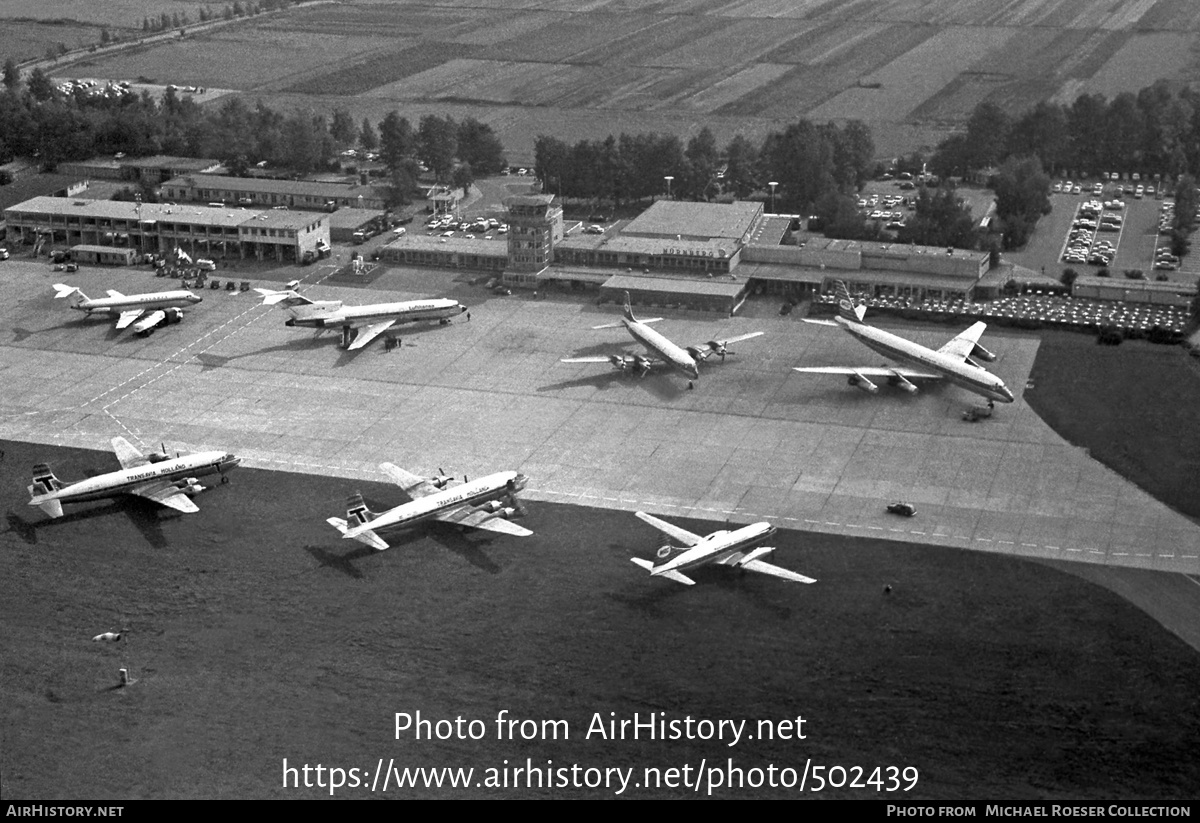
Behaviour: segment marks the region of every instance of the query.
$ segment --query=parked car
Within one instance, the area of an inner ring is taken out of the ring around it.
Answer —
[[[887,512],[907,517],[913,517],[916,513],[916,508],[913,504],[905,502],[897,502],[887,506]]]

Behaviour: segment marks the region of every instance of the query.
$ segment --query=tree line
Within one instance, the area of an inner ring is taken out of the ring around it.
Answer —
[[[610,135],[602,140],[581,140],[572,145],[553,136],[539,135],[535,141],[535,171],[545,191],[562,196],[621,204],[667,194],[688,200],[708,200],[724,193],[739,198],[766,193],[774,194],[776,211],[807,213],[830,191],[849,197],[869,178],[873,170],[874,143],[869,128],[861,121],[818,125],[802,119],[779,132],[772,132],[757,144],[738,134],[721,150],[711,130],[706,126],[685,143],[675,135],[652,133]]]
[[[468,187],[476,175],[497,174],[506,164],[503,147],[491,127],[470,117],[460,121],[434,115],[423,116],[415,128],[396,111],[374,125],[367,118],[358,124],[345,109],[335,109],[331,117],[310,111],[279,112],[260,101],[252,106],[240,97],[230,97],[214,108],[204,108],[169,87],[159,99],[144,91],[141,95],[76,88],[71,94],[62,94],[39,68],[24,79],[11,58],[4,65],[0,95],[0,163],[19,155],[37,158],[45,170],[53,170],[59,163],[122,154],[135,157],[159,154],[218,159],[235,175],[245,175],[260,162],[299,178],[316,171],[338,171],[343,150],[357,146],[379,153],[388,175],[393,206],[412,202],[423,163],[437,181]]]

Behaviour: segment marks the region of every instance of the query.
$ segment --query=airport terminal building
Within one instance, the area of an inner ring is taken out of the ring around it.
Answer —
[[[328,214],[271,209],[263,211],[170,204],[140,204],[136,202],[45,197],[36,197],[5,210],[4,215],[10,237],[16,237],[26,244],[44,242],[74,246],[129,248],[141,253],[165,253],[179,247],[194,257],[228,257],[300,262],[307,251],[316,254],[318,246],[330,244]]]

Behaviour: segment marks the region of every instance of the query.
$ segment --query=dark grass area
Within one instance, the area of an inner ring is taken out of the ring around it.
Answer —
[[[57,522],[26,506],[29,468],[47,460],[64,479],[114,468],[112,455],[5,442],[0,487],[7,490],[7,527],[0,539],[0,702],[4,725],[0,761],[6,798],[269,797],[319,796],[321,789],[282,790],[282,761],[374,769],[378,758],[395,758],[396,766],[496,767],[519,764],[635,768],[727,763],[742,767],[825,765],[915,766],[921,779],[908,798],[1193,798],[1200,790],[1199,655],[1138,610],[1102,588],[1035,564],[981,553],[782,531],[774,561],[820,579],[810,587],[722,569],[700,570],[694,588],[651,579],[627,559],[659,546],[661,536],[627,513],[529,502],[530,539],[493,537],[438,527],[393,535],[386,553],[341,539],[325,522],[357,487],[377,509],[400,500],[392,486],[245,469],[197,500],[202,512],[184,516],[135,500],[79,505]],[[584,739],[593,716],[624,718],[664,711],[667,719],[805,720],[806,740],[670,741]],[[393,712],[417,712],[430,719],[483,719],[488,733],[482,741],[394,739]],[[567,719],[570,741],[498,741],[494,721],[501,709],[518,719]],[[399,797],[611,797],[612,790],[510,788],[406,790]],[[127,644],[92,643],[93,634],[125,627]],[[797,796],[797,791],[746,788],[722,796]],[[691,796],[690,789],[642,789],[632,796]],[[879,797],[875,790],[839,789],[820,797]],[[114,690],[119,666],[128,666],[139,683]],[[678,521],[700,532],[716,525]]]
[[[1190,357],[1182,347],[1154,345],[1143,341],[1128,341],[1119,346],[1098,346],[1094,336],[1060,332],[1045,332],[1031,375],[1034,387],[1025,391],[1024,399],[1063,439],[1089,450],[1091,456],[1133,482],[1158,499],[1194,519],[1200,520],[1200,361]]]

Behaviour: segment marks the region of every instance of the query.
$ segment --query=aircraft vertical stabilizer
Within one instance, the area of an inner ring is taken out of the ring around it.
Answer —
[[[836,284],[836,295],[838,300],[839,314],[847,320],[857,323],[862,323],[865,317],[866,305],[855,305],[855,304],[844,281],[839,280]]]
[[[64,485],[56,477],[48,464],[41,463],[34,466],[32,472],[32,478],[33,484],[30,488],[31,494],[47,494],[64,488]]]
[[[347,522],[353,527],[365,524],[369,522],[375,518],[375,514],[367,507],[361,493],[356,493],[349,497],[347,503]]]

